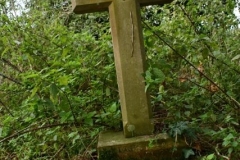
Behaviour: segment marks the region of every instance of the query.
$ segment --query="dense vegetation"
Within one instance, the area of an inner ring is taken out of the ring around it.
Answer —
[[[24,2],[25,6],[24,11],[20,14],[21,9],[14,0],[0,0],[0,7],[0,159],[90,159],[96,158],[96,145],[98,133],[103,130],[121,130],[121,119],[119,99],[115,72],[110,30],[107,12],[81,15],[76,15],[71,12],[71,2],[60,0],[47,0],[43,1],[31,0]],[[239,2],[235,0],[187,0],[178,0],[168,5],[142,8],[142,19],[148,68],[145,74],[146,88],[151,94],[151,103],[153,108],[155,124],[155,133],[167,132],[174,137],[183,137],[189,146],[184,152],[186,158],[195,156],[201,159],[212,160],[216,159],[229,160],[240,160],[240,102],[240,40],[239,22],[233,13],[233,10]]]

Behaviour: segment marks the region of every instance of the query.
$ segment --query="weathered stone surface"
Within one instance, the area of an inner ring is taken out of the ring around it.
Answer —
[[[153,125],[151,122],[151,111],[150,106],[149,95],[145,91],[145,86],[143,74],[145,71],[146,66],[145,61],[145,55],[144,48],[142,31],[140,15],[140,7],[136,0],[115,0],[109,7],[111,29],[112,31],[115,64],[117,76],[119,93],[120,97],[123,125],[124,133],[125,137],[129,137],[145,135],[152,134],[153,130]]]
[[[160,134],[153,136],[154,135],[148,136],[142,136],[130,138],[125,138],[122,132],[104,132],[100,134],[98,144],[98,150],[99,160],[179,160],[183,159],[182,149],[187,147],[184,141],[178,141],[176,144],[173,139],[166,134]],[[173,150],[177,148],[174,152]]]
[[[94,12],[107,11],[109,6],[114,0],[72,0],[73,11],[76,13],[80,14],[85,13],[90,13]],[[138,0],[137,2],[142,6],[150,5],[154,5],[159,4],[159,5],[169,3],[173,1],[174,0]],[[124,1],[128,1],[126,0],[121,0]]]
[[[123,128],[125,137],[129,137],[147,135],[152,134],[153,130],[152,115],[148,93],[145,92],[145,86],[143,74],[144,74],[146,68],[144,47],[141,23],[140,14],[140,5],[152,4],[156,4],[166,2],[162,0],[96,0],[87,1],[89,0],[74,0],[73,2],[74,12],[79,13],[101,11],[107,9],[109,10],[111,28],[112,34],[114,54],[115,64],[117,76],[118,87],[120,98],[121,107],[123,123]]]

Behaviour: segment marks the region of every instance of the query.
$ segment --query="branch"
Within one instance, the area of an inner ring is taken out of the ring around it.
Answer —
[[[185,78],[185,79],[194,84],[200,88],[204,89],[211,93],[212,91],[210,89],[200,85],[200,84],[197,83],[188,78]],[[220,96],[216,94],[216,96],[220,98],[221,99],[223,98],[221,97]],[[227,103],[228,103],[225,99],[223,100]]]
[[[183,9],[185,8],[181,8],[183,7],[179,4],[178,5],[183,12],[185,16],[186,15],[191,24],[191,26],[192,26],[195,33],[198,34],[199,34],[196,28],[194,23],[196,22],[193,22],[189,14],[187,14],[187,12]]]
[[[215,149],[217,155],[222,158],[228,160],[230,160],[230,158],[226,156],[220,154],[218,150],[218,143]]]
[[[64,148],[65,146],[65,145],[64,143],[61,147],[54,155],[50,160],[51,160],[55,159]]]
[[[14,117],[14,116],[11,112],[9,108],[0,100],[0,104],[4,107],[11,116]]]
[[[200,75],[204,77],[210,82],[218,88],[224,95],[230,99],[230,101],[233,101],[240,109],[240,103],[232,97],[229,95],[218,85],[210,78],[202,72],[199,70],[198,69],[195,65],[182,55],[166,41],[159,35],[154,31],[153,31],[149,25],[142,20],[143,24],[149,29],[151,30],[154,35],[158,38],[166,45],[176,54],[181,58],[188,64],[194,68]]]
[[[22,72],[19,68],[18,70],[18,67],[14,65],[9,61],[4,58],[1,58],[2,61],[11,67],[19,72],[23,73]]]
[[[27,129],[24,129],[18,132],[14,133],[11,135],[4,138],[0,140],[0,143],[7,141],[11,139],[22,135],[27,133],[34,132],[35,132],[42,129],[47,129],[56,127],[61,126],[66,126],[72,124],[70,123],[58,123],[60,124],[55,124],[45,125],[41,127],[38,127],[26,130]]]
[[[77,119],[75,113],[74,113],[72,104],[68,96],[65,92],[65,91],[60,88],[58,88],[59,90],[63,92],[63,93],[67,99],[71,112],[73,116],[74,122],[77,123]]]
[[[212,54],[208,54],[210,57],[220,62],[228,67],[237,73],[240,74],[240,71],[239,71],[236,69],[232,67],[225,62],[219,59],[213,55],[211,47],[205,42],[203,40],[202,42],[207,48],[211,53]],[[182,11],[189,21],[194,30],[194,32],[198,35],[200,34],[197,30],[194,24],[195,23],[191,18],[190,16],[183,7],[179,4],[178,5]]]
[[[2,77],[7,79],[19,85],[23,85],[23,84],[14,79],[7,76],[1,73],[0,72],[0,76],[2,76]]]

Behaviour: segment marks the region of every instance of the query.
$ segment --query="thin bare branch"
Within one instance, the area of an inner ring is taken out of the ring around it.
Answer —
[[[15,65],[11,63],[11,62],[4,58],[1,58],[1,61],[8,65],[15,70],[22,73],[22,71]]]
[[[23,84],[16,80],[5,75],[1,73],[0,72],[0,76],[2,76],[2,77],[7,79],[19,85],[23,85]]]
[[[14,116],[13,114],[8,107],[0,100],[0,103],[6,110],[13,118]]]
[[[182,55],[172,46],[159,35],[159,34],[152,30],[152,28],[146,23],[142,20],[143,24],[150,30],[151,30],[154,35],[158,38],[166,45],[177,55],[181,58],[188,64],[192,67],[202,76],[210,82],[215,86],[227,97],[228,97],[228,99],[240,108],[240,103],[232,97],[229,95],[217,84],[210,78],[205,74],[199,70],[198,69],[195,65]]]
[[[21,131],[14,133],[11,135],[4,138],[0,140],[0,143],[7,141],[11,139],[22,135],[27,133],[34,132],[38,131],[39,130],[52,128],[60,126],[67,126],[73,124],[71,123],[57,123],[59,124],[55,124],[45,125],[41,127],[37,127],[25,130],[25,129]]]

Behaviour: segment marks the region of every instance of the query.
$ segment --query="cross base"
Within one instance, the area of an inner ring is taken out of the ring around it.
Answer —
[[[183,156],[182,149],[187,147],[183,140],[179,140],[175,143],[174,139],[170,138],[167,134],[162,133],[162,134],[146,136],[142,136],[130,138],[125,138],[123,132],[102,132],[99,137],[98,144],[98,152],[99,160],[180,160],[184,159]],[[173,152],[174,147],[178,149]]]

